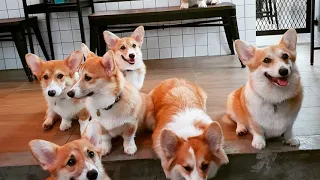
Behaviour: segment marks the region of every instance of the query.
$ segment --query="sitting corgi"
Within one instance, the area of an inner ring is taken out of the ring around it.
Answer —
[[[180,9],[188,9],[190,7],[197,6],[203,8],[207,7],[207,4],[212,5],[218,4],[221,1],[217,0],[181,0],[181,4]]]
[[[150,94],[154,104],[154,110],[156,117],[156,126],[152,138],[155,151],[159,157],[164,171],[167,178],[177,180],[183,179],[188,180],[203,180],[214,177],[220,165],[229,163],[228,158],[223,148],[223,134],[220,125],[212,120],[206,113],[206,101],[207,97],[204,91],[199,87],[188,81],[180,79],[168,79],[163,82],[154,89]]]
[[[81,63],[83,59],[83,55],[81,51],[75,51],[64,60],[60,60],[44,61],[39,57],[35,55],[30,53],[25,56],[27,64],[37,78],[40,82],[42,88],[43,94],[47,102],[48,108],[46,114],[46,118],[43,124],[43,129],[49,129],[53,125],[55,118],[54,118],[56,114],[61,116],[62,120],[60,126],[60,130],[64,131],[71,128],[72,119],[77,118],[80,120],[86,120],[90,118],[88,113],[81,102],[77,100],[72,99],[66,95],[71,87],[75,84],[79,77],[78,73],[76,71]]]
[[[43,170],[50,172],[50,177],[46,179],[49,180],[111,180],[105,172],[101,160],[101,145],[102,141],[101,136],[101,128],[98,121],[94,120],[91,120],[85,129],[81,139],[70,142],[62,146],[59,146],[53,143],[43,140],[33,140],[29,142],[29,146],[34,156],[39,162]]]
[[[253,136],[252,146],[257,149],[263,149],[266,145],[265,138],[270,138],[284,136],[285,143],[294,146],[299,146],[299,140],[292,138],[292,127],[300,109],[303,97],[303,92],[298,69],[296,65],[296,51],[297,35],[295,29],[289,29],[283,36],[279,44],[263,48],[256,48],[241,40],[237,40],[235,43],[236,50],[241,60],[249,69],[249,80],[244,86],[233,92],[228,96],[227,107],[227,113],[230,118],[237,123],[236,133],[241,136],[250,130]]]
[[[112,145],[111,142],[112,137],[121,135],[124,140],[123,145],[125,154],[133,155],[137,150],[134,138],[138,127],[145,124],[152,129],[154,121],[153,106],[151,98],[145,94],[141,93],[129,83],[125,79],[116,63],[113,51],[109,51],[102,57],[98,57],[93,53],[83,44],[84,55],[86,56],[86,60],[80,70],[80,79],[67,94],[71,97],[77,99],[86,98],[86,106],[92,118],[97,119],[104,128],[102,147],[103,151],[103,155],[110,153]]]
[[[108,46],[108,49],[114,51],[116,61],[118,66],[124,75],[126,80],[133,84],[139,91],[142,87],[144,82],[146,71],[146,67],[143,60],[141,49],[143,42],[145,32],[143,26],[139,26],[132,34],[130,37],[120,38],[111,32],[107,31],[104,31],[104,39]]]

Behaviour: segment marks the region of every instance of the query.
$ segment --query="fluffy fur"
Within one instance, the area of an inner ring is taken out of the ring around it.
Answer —
[[[238,39],[235,44],[236,50],[241,60],[249,69],[249,78],[247,83],[239,89],[233,92],[228,96],[227,109],[227,113],[231,119],[237,123],[236,134],[242,135],[249,131],[253,134],[252,146],[257,149],[263,149],[266,145],[266,138],[280,137],[283,133],[285,143],[294,146],[299,146],[299,141],[293,138],[292,131],[292,127],[300,109],[303,97],[302,87],[300,81],[300,77],[296,63],[296,49],[297,35],[295,29],[289,29],[283,36],[281,42],[277,45],[261,48],[257,48]]]
[[[105,173],[101,160],[101,128],[98,121],[92,120],[87,126],[81,139],[70,142],[62,146],[57,145],[53,143],[43,140],[33,140],[29,142],[29,146],[34,156],[40,164],[43,170],[50,172],[50,177],[46,180],[64,180],[68,179],[79,180],[111,180]]]
[[[105,130],[103,134],[103,155],[108,154],[111,150],[111,138],[120,135],[124,138],[123,144],[125,153],[130,155],[134,154],[137,150],[134,138],[139,125],[146,125],[152,129],[154,121],[153,109],[153,105],[150,97],[145,94],[139,92],[138,90],[125,80],[123,74],[118,67],[115,61],[113,51],[109,51],[102,57],[97,56],[86,48],[82,48],[87,52],[83,54],[87,55],[86,60],[80,70],[80,78],[79,80],[70,91],[71,97],[78,99],[86,98],[86,106],[92,118],[97,119],[104,128]],[[120,101],[116,102],[116,99],[120,97]],[[106,110],[111,104],[112,108]]]
[[[175,180],[183,179],[188,180],[203,180],[215,176],[219,166],[228,163],[228,158],[223,149],[223,135],[219,124],[213,121],[206,113],[206,101],[207,97],[204,91],[199,87],[192,83],[182,79],[168,79],[163,82],[154,89],[150,94],[153,100],[156,119],[156,127],[152,136],[154,149],[161,160],[162,166],[167,178]]]
[[[114,51],[116,61],[118,66],[124,75],[126,80],[133,84],[139,91],[142,87],[144,82],[146,71],[146,67],[143,60],[141,49],[143,42],[145,32],[143,26],[139,26],[132,34],[130,37],[120,38],[111,32],[109,31],[104,31],[104,39],[108,46],[108,49]]]
[[[55,118],[55,114],[61,116],[60,130],[65,131],[71,127],[72,119],[77,118],[80,120],[85,120],[89,119],[89,115],[84,106],[80,101],[72,99],[66,95],[71,87],[75,84],[79,77],[78,73],[76,71],[81,63],[83,59],[83,55],[81,51],[75,51],[68,57],[64,60],[60,60],[44,61],[36,55],[32,54],[28,54],[25,56],[28,65],[33,73],[37,77],[40,82],[42,88],[43,94],[47,102],[48,107],[45,120],[43,124],[43,129],[49,129],[53,125]]]
[[[197,6],[203,8],[207,7],[207,4],[212,5],[217,4],[221,1],[219,0],[181,0],[181,4],[180,9],[186,9],[190,7]]]

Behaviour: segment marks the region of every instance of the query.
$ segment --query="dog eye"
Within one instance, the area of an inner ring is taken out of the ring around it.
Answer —
[[[62,79],[64,75],[62,74],[58,74],[57,78],[60,79]]]
[[[93,151],[88,151],[88,155],[90,158],[94,158],[95,155]]]
[[[187,172],[191,172],[192,170],[193,169],[189,166],[183,166],[184,168]]]
[[[282,59],[284,60],[288,60],[289,59],[289,55],[285,53],[285,54],[282,55]]]
[[[271,59],[269,58],[265,58],[263,62],[266,63],[270,63],[271,61]]]
[[[67,165],[70,166],[74,166],[76,163],[76,161],[74,157],[72,155],[71,158],[68,160]]]
[[[85,80],[88,81],[90,81],[92,78],[86,74],[85,76]]]
[[[49,78],[48,75],[44,75],[43,78],[46,80]]]
[[[125,46],[121,46],[120,48],[121,50],[125,50],[127,48]]]
[[[209,165],[210,164],[202,163],[200,168],[202,171],[206,171],[208,169]]]
[[[133,44],[132,47],[135,48],[136,48],[136,44]]]

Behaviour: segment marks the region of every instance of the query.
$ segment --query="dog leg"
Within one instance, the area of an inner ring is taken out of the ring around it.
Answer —
[[[68,118],[63,118],[62,116],[61,124],[60,125],[60,129],[61,131],[65,131],[71,128],[72,122],[72,120]]]
[[[251,132],[253,136],[252,145],[255,149],[262,150],[266,145],[266,141],[264,136],[264,132],[262,128],[254,122],[251,119],[250,123],[251,121],[250,127],[251,125]]]
[[[112,141],[112,136],[105,130],[103,130],[102,139],[102,156],[104,156],[110,153],[112,148],[112,144],[111,139]]]
[[[213,5],[220,3],[220,1],[218,0],[207,0],[207,3]]]
[[[47,129],[46,130],[51,128],[55,120],[55,115],[56,115],[54,111],[50,108],[48,108],[46,112],[46,117],[44,123],[42,125],[43,129]]]
[[[132,124],[127,124],[125,131],[124,129],[123,137],[124,141],[123,142],[124,152],[129,155],[134,155],[137,150],[137,146],[136,146],[134,138],[135,138],[135,134],[137,129],[137,126]]]
[[[199,0],[198,3],[198,7],[203,8],[207,7],[206,0]]]
[[[248,130],[247,132],[247,129],[244,124],[237,122],[236,134],[239,136],[243,136],[243,135],[247,134]]]
[[[189,8],[189,4],[188,0],[182,0],[181,3],[180,9],[188,9]]]
[[[80,127],[80,133],[82,136],[82,134],[86,127],[89,122],[90,122],[88,118],[87,120],[78,120]]]
[[[299,140],[295,138],[293,138],[292,127],[293,129],[293,124],[285,131],[284,135],[284,139],[283,143],[290,146],[299,146],[300,144]]]

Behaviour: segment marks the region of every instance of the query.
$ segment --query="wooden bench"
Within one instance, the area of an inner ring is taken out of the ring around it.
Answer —
[[[165,25],[145,26],[145,30],[180,27],[195,27],[218,26],[223,26],[224,28],[231,54],[235,54],[233,44],[233,40],[239,39],[239,35],[236,16],[236,4],[224,2],[217,5],[211,5],[206,8],[191,8],[182,10],[178,7],[150,8],[148,9],[122,10],[101,12],[97,12],[88,16],[90,27],[90,47],[91,51],[96,52],[100,55],[105,54],[106,46],[104,41],[102,32],[105,30],[109,30],[115,33],[132,32],[137,25],[129,25],[132,24],[149,23],[171,21],[190,20],[210,18],[218,17],[218,19],[212,20],[192,22],[193,23],[184,23]],[[242,67],[246,67],[241,62],[240,61]],[[120,27],[116,25],[123,25]]]

